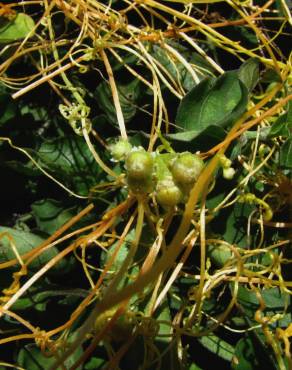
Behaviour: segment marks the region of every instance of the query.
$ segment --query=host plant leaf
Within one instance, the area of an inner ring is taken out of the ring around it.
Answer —
[[[33,19],[28,15],[24,13],[18,13],[15,18],[11,21],[7,23],[4,24],[0,29],[0,44],[2,44],[16,41],[17,40],[22,39],[29,35],[32,31],[35,24],[34,23]]]
[[[227,72],[218,78],[207,78],[194,87],[182,100],[179,106],[176,118],[176,125],[184,131],[195,131],[202,134],[209,126],[218,126],[222,128],[226,128],[230,124],[236,121],[245,111],[247,104],[247,98],[248,92],[246,87],[241,81],[235,71],[231,72]]]

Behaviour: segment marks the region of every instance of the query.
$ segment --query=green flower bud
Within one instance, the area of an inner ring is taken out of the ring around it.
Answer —
[[[232,163],[232,161],[223,154],[224,155],[220,155],[219,157],[220,163],[223,169],[227,169],[231,167]]]
[[[124,160],[131,150],[132,149],[132,145],[126,140],[121,139],[115,143],[114,143],[109,146],[109,150],[112,156],[112,157],[115,161],[119,161]]]
[[[195,183],[199,176],[204,166],[204,163],[200,157],[194,154],[188,153],[190,152],[186,152],[179,155],[177,159],[174,160],[170,168],[174,179],[178,184],[185,185],[191,185]]]
[[[130,152],[126,158],[126,166],[128,178],[132,180],[139,181],[143,181],[147,180],[152,177],[153,169],[153,159],[150,153],[147,152],[143,150],[137,150],[139,151],[134,151]]]
[[[235,174],[235,172],[234,168],[230,167],[231,168],[224,168],[223,171],[223,177],[228,180],[234,179],[233,178]]]
[[[175,206],[182,201],[183,197],[183,195],[181,191],[177,185],[175,184],[171,178],[169,178],[158,182],[156,189],[156,199],[158,203],[162,206],[166,208]]]

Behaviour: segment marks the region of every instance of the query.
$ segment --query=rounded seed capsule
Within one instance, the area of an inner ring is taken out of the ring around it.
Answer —
[[[147,180],[152,177],[153,169],[153,159],[151,155],[147,152],[143,150],[137,150],[139,151],[134,151],[128,154],[126,158],[126,166],[128,178],[132,180],[139,181],[143,181]]]
[[[133,178],[129,177],[127,177],[127,183],[129,188],[133,193],[137,195],[140,194],[145,194],[150,193],[153,191],[154,187],[154,185],[151,177],[147,179],[142,179],[137,180]]]
[[[182,185],[190,185],[194,183],[198,178],[204,166],[204,163],[200,157],[194,154],[186,152],[179,155],[177,159],[174,160],[170,168],[174,179],[176,182]]]
[[[162,206],[167,208],[169,207],[173,207],[180,203],[182,201],[183,195],[181,191],[177,185],[175,184],[171,178],[158,182],[156,189],[156,199],[158,203]]]

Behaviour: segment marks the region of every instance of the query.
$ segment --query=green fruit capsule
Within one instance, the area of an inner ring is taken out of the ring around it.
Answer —
[[[182,201],[183,195],[181,191],[177,185],[176,187],[176,185],[171,178],[169,178],[158,182],[156,189],[156,199],[158,203],[162,206],[166,208],[173,207],[180,203]]]
[[[150,193],[153,191],[154,187],[153,182],[151,178],[147,179],[140,180],[136,180],[130,177],[127,177],[127,182],[128,186],[131,191],[132,192],[137,195],[140,194],[145,194]]]
[[[153,171],[153,159],[150,153],[143,150],[139,150],[137,151],[131,151],[126,158],[126,166],[128,179],[135,181],[144,181],[148,180],[152,177]]]
[[[185,185],[191,185],[195,183],[199,176],[204,166],[204,163],[200,157],[194,154],[187,152],[181,154],[175,159],[170,167],[174,179],[178,184]]]
[[[119,161],[124,160],[131,150],[132,149],[132,145],[126,140],[121,139],[115,143],[114,143],[109,146],[109,150],[111,154],[114,161]]]

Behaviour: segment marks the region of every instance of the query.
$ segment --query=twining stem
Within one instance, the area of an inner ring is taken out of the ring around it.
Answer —
[[[117,274],[106,291],[104,295],[115,296],[117,291],[117,287],[128,268],[132,262],[137,250],[138,245],[140,240],[143,227],[144,213],[143,201],[139,199],[138,204],[138,214],[136,227],[134,240],[132,241],[130,250],[125,260],[122,265]],[[70,347],[52,367],[50,370],[56,369],[72,352],[86,339],[86,334],[92,330],[95,321],[97,317],[96,311],[93,310],[82,326],[78,331],[78,335],[76,339],[70,346]],[[124,301],[127,303],[130,296],[128,296]],[[103,337],[98,334],[98,341]],[[94,342],[96,346],[97,340],[95,337]]]
[[[275,69],[277,72],[280,77],[282,75],[281,74],[277,59],[276,58],[262,30],[258,29],[254,23],[254,22],[249,19],[249,18],[245,16],[244,12],[240,10],[238,6],[233,2],[230,0],[226,0],[227,3],[232,7],[240,14],[242,18],[246,20],[250,27],[252,28],[256,35],[261,41],[267,50],[274,64]]]
[[[110,87],[111,88],[113,100],[116,112],[117,119],[120,130],[120,132],[122,139],[127,140],[127,134],[124,119],[123,114],[120,103],[118,91],[115,81],[112,69],[107,56],[104,50],[100,49],[100,54],[102,58],[108,75]]]
[[[222,35],[213,29],[208,25],[191,16],[178,11],[157,1],[153,0],[136,0],[138,3],[147,5],[161,10],[167,13],[172,15],[176,18],[186,22],[187,23],[196,26],[196,29],[202,33],[208,38],[223,48],[228,48],[224,44],[230,46],[229,53],[235,53],[235,50],[240,53],[248,55],[251,57],[256,57],[264,63],[271,65],[274,62],[269,59],[260,56],[247,49],[243,48],[240,44],[233,41]]]
[[[91,142],[89,135],[85,126],[85,124],[82,124],[82,130],[83,136],[90,151],[94,158],[96,162],[101,168],[103,171],[112,177],[117,178],[118,176],[115,172],[104,163],[96,151],[94,147]]]
[[[62,73],[69,69],[73,67],[76,63],[81,62],[87,58],[83,55],[84,56],[80,56],[77,60],[68,63],[63,66],[61,66],[57,69],[49,74],[48,74],[28,85],[22,89],[13,94],[12,95],[12,99],[16,99],[27,93],[35,88],[48,81]]]
[[[76,88],[72,84],[62,69],[61,64],[57,47],[56,47],[54,31],[53,28],[50,15],[47,16],[47,21],[49,32],[50,37],[52,44],[52,48],[54,57],[56,61],[60,67],[58,70],[67,88],[72,94],[75,99],[80,106],[85,108],[86,104],[82,96]],[[82,133],[87,144],[89,149],[97,163],[106,173],[115,178],[117,175],[107,166],[103,162],[91,143],[88,133],[88,128],[87,130],[86,123],[87,117],[82,117],[81,114]],[[45,0],[46,9],[48,8],[48,4],[47,0]]]
[[[144,215],[144,209],[142,201],[138,201],[138,211],[137,222],[135,232],[135,236],[130,246],[129,252],[128,252],[127,256],[123,262],[122,265],[107,289],[105,294],[107,294],[114,295],[117,290],[118,285],[121,281],[122,277],[125,275],[129,267],[132,263],[132,262],[137,250],[141,236],[143,227]]]
[[[201,310],[203,302],[203,290],[206,277],[206,241],[205,228],[206,224],[205,215],[205,202],[207,194],[207,189],[206,189],[203,196],[202,197],[201,205],[200,220],[200,280],[196,295],[196,303],[193,317],[198,317],[198,322],[202,321],[201,320],[202,310]]]

